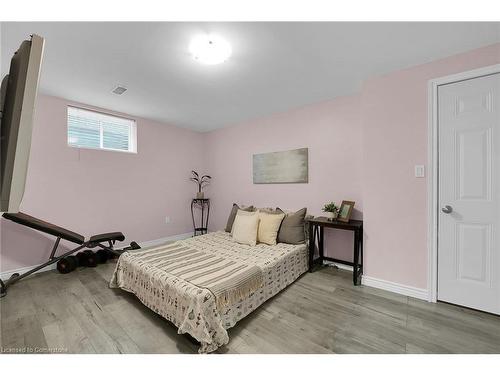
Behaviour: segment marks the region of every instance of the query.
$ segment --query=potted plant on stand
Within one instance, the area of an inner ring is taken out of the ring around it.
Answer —
[[[196,182],[198,186],[198,190],[197,194],[196,199],[204,199],[203,187],[204,187],[210,183],[211,178],[212,177],[208,175],[204,175],[200,177],[198,173],[197,172],[193,170],[192,172],[193,176],[189,179],[192,181]]]
[[[339,211],[339,207],[333,202],[332,202],[325,204],[325,205],[322,210],[325,212],[325,216],[326,218],[327,216],[328,220],[333,220],[337,219]]]

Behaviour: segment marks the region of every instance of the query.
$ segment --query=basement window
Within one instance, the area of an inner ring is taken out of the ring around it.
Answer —
[[[71,106],[67,106],[67,137],[68,145],[72,147],[137,153],[137,140],[136,123],[134,120]]]

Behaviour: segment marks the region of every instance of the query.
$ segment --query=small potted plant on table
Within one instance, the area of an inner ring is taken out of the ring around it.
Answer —
[[[328,220],[333,220],[337,219],[339,211],[339,207],[333,202],[332,202],[325,204],[325,205],[322,210],[325,212],[325,216],[326,218],[327,216]]]

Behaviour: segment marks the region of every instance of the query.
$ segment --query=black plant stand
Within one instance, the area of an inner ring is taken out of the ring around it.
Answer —
[[[194,232],[194,236],[206,234],[207,233],[209,216],[210,210],[210,199],[199,199],[195,198],[197,199],[192,199],[191,206],[191,210]],[[196,226],[195,215],[195,207],[201,208],[201,221],[200,226]],[[206,212],[206,217],[205,215]]]

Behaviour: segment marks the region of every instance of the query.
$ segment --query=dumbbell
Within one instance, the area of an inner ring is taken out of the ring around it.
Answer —
[[[97,251],[95,255],[96,255],[97,261],[99,264],[103,264],[106,263],[109,258],[109,254],[110,255],[108,251],[103,249],[101,249]]]
[[[76,257],[78,261],[78,266],[82,267],[85,266],[86,266],[86,262],[87,256],[84,252],[80,252],[76,254]]]
[[[88,267],[96,267],[97,265],[97,258],[94,252],[90,250],[85,250],[85,251],[78,253],[76,256],[78,260],[78,264],[79,266]]]
[[[86,254],[86,267],[96,267],[98,264],[98,262],[96,254],[91,250],[86,250],[82,253]]]
[[[57,263],[57,269],[60,273],[65,274],[73,271],[77,268],[79,264],[79,259],[75,256],[68,256],[59,260]]]

